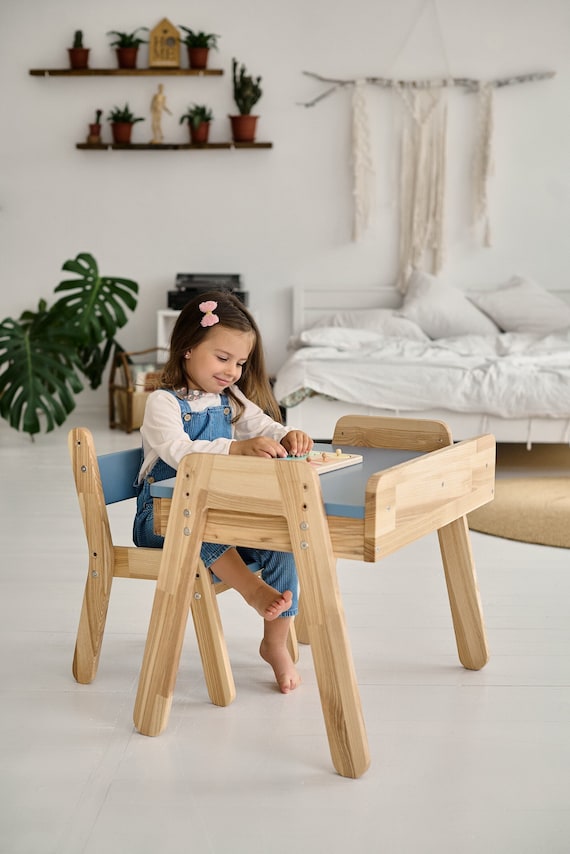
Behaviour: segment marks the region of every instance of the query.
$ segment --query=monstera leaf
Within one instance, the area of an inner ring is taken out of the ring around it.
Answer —
[[[55,292],[65,292],[65,296],[61,297],[52,308],[61,316],[62,320],[78,333],[82,341],[80,352],[82,371],[89,381],[91,388],[95,389],[100,385],[103,373],[114,344],[114,337],[117,330],[125,325],[128,319],[124,306],[133,311],[137,304],[138,285],[134,281],[124,278],[99,276],[97,264],[92,256],[86,253],[81,253],[73,260],[66,261],[61,269],[77,274],[79,278],[64,280],[55,288]]]
[[[93,389],[99,385],[113,347],[117,344],[114,335],[128,320],[125,308],[133,310],[136,306],[137,283],[127,279],[99,276],[97,264],[91,255],[82,252],[76,259],[65,262],[62,269],[78,274],[79,278],[62,281],[55,290],[66,293],[49,309],[45,300],[40,300],[37,311],[25,311],[18,320],[7,318],[0,324],[0,414],[13,427],[33,435],[41,431],[43,421],[47,432],[62,424],[75,406],[74,395],[83,390],[82,374]]]
[[[36,313],[26,312],[17,321],[10,318],[5,319],[0,325],[0,354],[5,367],[0,376],[0,414],[16,429],[20,429],[32,435],[41,431],[39,412],[44,413],[47,432],[63,422],[75,406],[74,395],[84,388],[79,376],[78,341],[60,325],[52,310],[47,310],[46,302],[41,300]]]

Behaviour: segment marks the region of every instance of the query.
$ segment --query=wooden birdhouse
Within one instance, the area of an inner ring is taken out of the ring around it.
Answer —
[[[180,50],[179,31],[168,19],[164,18],[150,31],[149,44],[149,68],[180,68]]]

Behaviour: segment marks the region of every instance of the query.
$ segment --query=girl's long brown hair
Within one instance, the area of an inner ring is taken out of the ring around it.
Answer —
[[[187,381],[184,370],[185,354],[203,341],[212,327],[203,327],[201,321],[205,315],[199,308],[200,304],[207,301],[215,301],[218,307],[213,311],[219,318],[219,326],[252,334],[254,341],[252,349],[237,385],[244,395],[278,422],[282,421],[280,410],[272,392],[266,371],[263,347],[259,330],[253,317],[240,300],[228,291],[207,291],[192,299],[182,310],[176,321],[171,337],[169,356],[160,377],[161,388],[176,389],[186,386]],[[227,393],[231,400],[236,413],[232,420],[237,421],[245,408],[228,387]]]

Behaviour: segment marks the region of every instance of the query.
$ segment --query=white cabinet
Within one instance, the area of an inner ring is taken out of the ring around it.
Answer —
[[[164,309],[157,312],[157,348],[165,348],[164,352],[158,355],[163,363],[166,361],[168,351],[170,343],[170,339],[176,320],[180,313],[180,310],[168,309]]]

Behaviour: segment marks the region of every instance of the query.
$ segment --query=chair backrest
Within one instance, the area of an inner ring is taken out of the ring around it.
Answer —
[[[142,452],[140,448],[134,448],[101,455],[97,457],[102,486],[106,505],[136,497],[135,482],[142,463]]]
[[[422,419],[411,419],[386,416],[373,416],[347,415],[340,418],[336,424],[332,444],[359,446],[364,447],[395,448],[401,450],[418,450],[426,452],[439,449],[452,444],[452,436],[448,425],[442,421]]]

